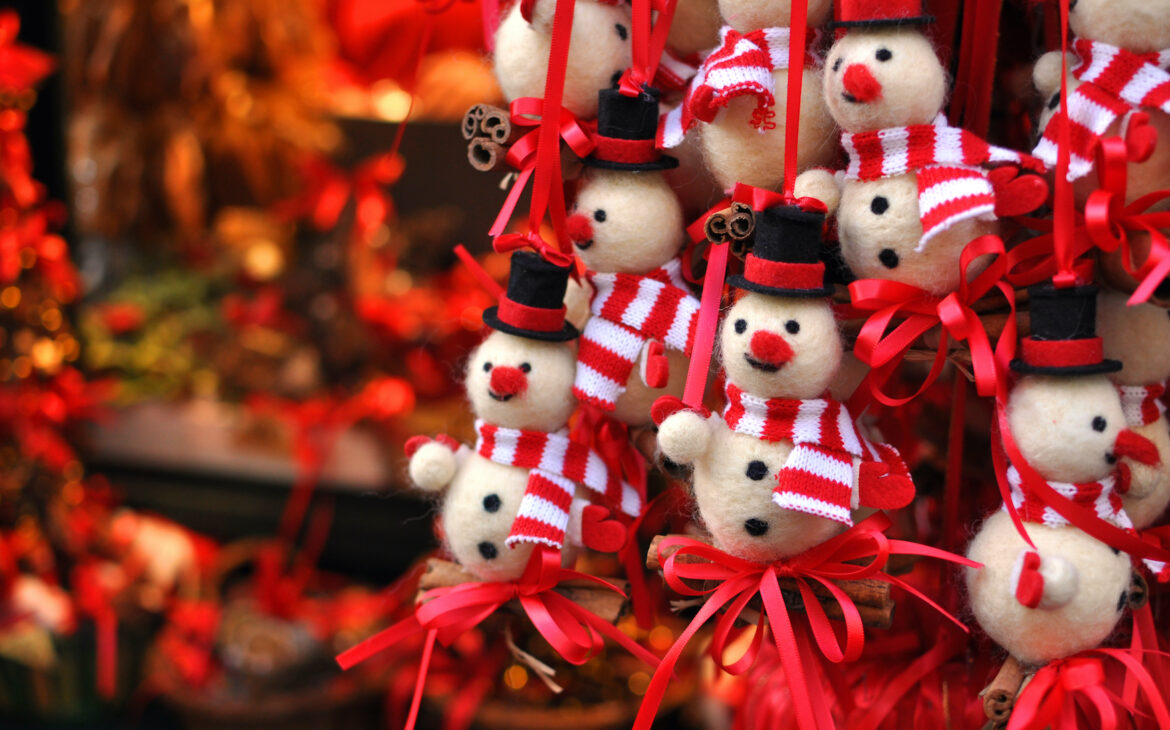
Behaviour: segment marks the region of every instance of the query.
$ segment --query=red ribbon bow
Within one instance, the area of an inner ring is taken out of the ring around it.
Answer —
[[[403,159],[393,152],[376,155],[362,162],[349,171],[343,170],[323,158],[313,158],[306,163],[303,176],[310,184],[307,190],[295,198],[279,203],[276,208],[277,216],[286,219],[308,219],[315,229],[322,231],[333,230],[351,198],[355,203],[355,224],[353,235],[355,243],[364,241],[394,213],[393,200],[385,189],[399,179],[404,169]]]
[[[502,254],[525,248],[530,248],[550,262],[562,267],[572,267],[575,258],[570,254],[565,253],[547,243],[539,234],[531,232],[529,233],[509,233],[497,236],[493,240],[493,247],[495,251]]]
[[[919,396],[938,378],[946,362],[949,340],[966,341],[970,350],[977,392],[984,397],[995,396],[1006,385],[1006,375],[1016,347],[1015,299],[1012,287],[1003,280],[1006,264],[1003,242],[997,236],[987,235],[971,241],[961,253],[959,290],[942,298],[905,283],[876,279],[858,280],[849,285],[853,308],[873,312],[863,326],[853,349],[857,357],[874,369],[866,380],[876,400],[891,406],[901,406]],[[913,395],[901,399],[889,395],[881,389],[917,339],[938,324],[943,325],[931,370]],[[1009,316],[994,349],[979,317],[971,306],[993,289],[999,289],[1009,306]],[[968,281],[968,268],[977,257],[994,254],[994,261],[972,281]],[[886,330],[893,319],[900,316],[905,319],[887,335]]]
[[[960,622],[912,586],[882,571],[889,557],[896,554],[929,556],[974,568],[980,564],[948,552],[902,540],[888,539],[882,532],[892,524],[884,513],[875,514],[821,545],[792,558],[770,564],[757,563],[728,554],[708,544],[684,537],[668,537],[658,545],[666,583],[681,596],[706,596],[705,603],[663,659],[649,685],[634,726],[635,730],[649,730],[675,665],[687,644],[703,624],[725,606],[726,610],[716,623],[709,651],[719,668],[732,674],[741,674],[753,666],[765,636],[770,632],[790,686],[799,726],[803,729],[823,727],[828,710],[821,686],[807,684],[805,664],[813,658],[804,632],[796,632],[778,581],[781,576],[796,581],[812,635],[822,656],[835,663],[857,660],[865,644],[861,615],[853,601],[834,581],[877,578],[906,589],[965,630]],[[764,604],[749,647],[742,657],[729,665],[723,657],[735,624],[750,601],[758,595]],[[843,647],[812,587],[814,583],[826,589],[843,612],[846,639]],[[713,587],[696,588],[687,583],[691,580],[716,582]],[[699,558],[704,562],[686,562],[682,558]],[[678,547],[669,557],[666,550]]]
[[[475,582],[428,590],[412,615],[337,656],[336,660],[343,669],[348,669],[390,646],[420,632],[426,631],[427,638],[407,730],[413,727],[435,639],[448,646],[512,600],[517,600],[535,628],[562,658],[574,665],[580,665],[604,649],[604,637],[608,637],[637,657],[656,668],[659,659],[624,634],[621,630],[554,590],[559,585],[568,580],[587,580],[625,595],[620,589],[605,580],[560,566],[560,552],[537,546],[519,580],[506,582]]]
[[[1117,649],[1096,649],[1051,662],[1036,673],[1017,699],[1008,724],[1008,730],[1039,730],[1050,727],[1073,728],[1081,726],[1077,719],[1084,711],[1082,700],[1093,708],[1097,720],[1090,726],[1106,730],[1115,730],[1120,726],[1116,708],[1119,704],[1132,712],[1132,708],[1107,687],[1103,659],[1113,659],[1123,664],[1128,676],[1136,679],[1147,698],[1160,727],[1170,727],[1170,714],[1162,697],[1161,689],[1140,662],[1127,652]]]
[[[489,231],[490,236],[499,236],[505,230],[522,193],[536,169],[543,99],[530,97],[524,97],[512,101],[509,108],[511,124],[516,127],[537,127],[510,145],[504,161],[520,173],[512,186],[498,215]],[[595,146],[592,136],[585,126],[567,109],[560,107],[557,136],[580,158],[588,156]]]
[[[1130,156],[1126,141],[1119,137],[1101,139],[1098,146],[1098,175],[1101,187],[1090,195],[1085,204],[1085,229],[1090,240],[1103,252],[1110,253],[1120,250],[1123,267],[1140,282],[1129,301],[1132,306],[1147,301],[1157,287],[1170,273],[1170,246],[1165,235],[1158,229],[1170,227],[1170,211],[1148,212],[1150,208],[1170,198],[1170,190],[1155,191],[1126,204],[1127,182],[1127,168]],[[1135,263],[1133,250],[1128,235],[1129,231],[1144,232],[1150,236],[1150,251],[1141,264]]]

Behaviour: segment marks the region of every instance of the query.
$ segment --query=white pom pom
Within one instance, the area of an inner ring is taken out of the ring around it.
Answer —
[[[693,462],[706,452],[711,435],[708,423],[701,415],[692,411],[680,411],[668,417],[660,424],[658,432],[658,444],[664,455],[676,464],[688,464]]]
[[[411,480],[418,488],[429,491],[438,491],[449,485],[455,474],[456,468],[456,460],[454,452],[446,446],[438,442],[433,441],[422,445],[412,456],[409,463],[409,475]]]

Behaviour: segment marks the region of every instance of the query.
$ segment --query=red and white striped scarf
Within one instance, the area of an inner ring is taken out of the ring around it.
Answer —
[[[665,93],[682,92],[687,89],[691,80],[697,73],[701,63],[699,54],[691,54],[687,56],[681,56],[669,49],[665,49],[661,57],[654,81],[654,87]]]
[[[564,543],[571,507],[577,484],[582,484],[609,506],[635,518],[641,513],[641,498],[634,488],[608,469],[600,456],[583,444],[570,440],[565,432],[551,433],[532,430],[505,428],[477,419],[475,426],[478,437],[475,450],[479,455],[496,463],[530,470],[530,476],[515,519],[505,544],[511,547],[518,542],[541,543],[560,549]]]
[[[1102,480],[1089,483],[1077,484],[1048,481],[1048,486],[1058,493],[1083,507],[1092,509],[1099,518],[1119,528],[1133,530],[1133,525],[1123,506],[1117,483],[1116,472]],[[1010,487],[1012,502],[1022,520],[1051,527],[1065,527],[1071,523],[1033,493],[1024,489],[1020,475],[1015,466],[1008,466],[1007,479]]]
[[[762,125],[770,110],[775,104],[775,85],[771,72],[788,68],[790,28],[785,27],[765,28],[742,34],[729,26],[724,26],[720,32],[720,45],[706,57],[689,85],[683,102],[662,117],[657,141],[660,148],[672,148],[681,144],[685,135],[697,122],[712,122],[717,113],[733,99],[740,96],[754,97],[757,102],[757,117]],[[809,67],[820,64],[819,58],[808,54],[805,62]],[[811,35],[810,48],[817,46],[817,36]]]
[[[987,173],[979,166],[998,163],[1012,163],[1040,169],[1040,162],[1022,153],[991,145],[972,133],[949,125],[941,113],[933,124],[913,125],[860,133],[842,132],[841,141],[850,161],[844,176],[849,180],[872,181],[909,172],[917,172],[919,213],[924,233],[915,250],[922,251],[931,238],[961,221],[975,218],[986,220],[995,220],[995,194]]]
[[[1170,49],[1154,53],[1139,54],[1093,40],[1076,39],[1073,47],[1080,61],[1071,72],[1082,84],[1068,92],[1071,149],[1067,179],[1073,181],[1088,174],[1092,170],[1096,143],[1116,120],[1142,107],[1158,109],[1170,115]],[[1057,114],[1049,122],[1033,153],[1050,167],[1056,168],[1060,131]]]
[[[587,277],[595,289],[590,308],[592,313],[580,338],[574,393],[577,398],[611,412],[617,400],[626,389],[626,384],[643,347],[648,340],[662,341],[669,348],[686,353],[692,349],[699,311],[699,300],[691,294],[681,274],[681,261],[673,259],[661,267],[643,275],[588,272]]]
[[[1165,383],[1157,383],[1144,386],[1118,386],[1122,405],[1128,426],[1132,428],[1152,424],[1168,410],[1165,400],[1167,388]]]
[[[800,400],[779,398],[765,399],[746,392],[728,380],[725,387],[727,401],[722,418],[732,431],[772,442],[787,440],[793,442],[794,448],[778,474],[771,500],[781,508],[820,516],[852,526],[851,510],[855,505],[853,458],[887,464],[891,470],[906,473],[906,467],[896,449],[887,444],[873,443],[862,436],[844,404],[830,398]]]

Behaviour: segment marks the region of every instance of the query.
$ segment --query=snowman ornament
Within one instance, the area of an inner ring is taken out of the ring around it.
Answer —
[[[683,102],[663,116],[661,144],[668,149],[681,145],[690,130],[697,129],[707,168],[724,191],[732,189],[737,182],[778,191],[783,184],[790,28],[792,3],[788,0],[764,4],[755,0],[719,0],[719,10],[725,24],[719,32],[719,45],[707,55],[688,88]],[[821,72],[818,59],[809,59],[803,72],[799,116],[798,169],[832,162],[834,126],[818,90]],[[807,25],[814,28],[828,18],[831,4],[826,0],[808,1]]]
[[[1055,492],[1094,512],[1098,518],[1123,530],[1133,529],[1122,503],[1128,475],[1118,460],[1131,459],[1151,465],[1159,460],[1154,445],[1127,428],[1121,401],[1107,374],[1121,369],[1121,363],[1103,358],[1101,340],[1095,336],[1096,289],[1090,286],[1058,289],[1048,284],[1029,288],[1032,334],[1022,342],[1022,357],[1011,364],[1023,376],[1007,397],[1007,422],[1021,457]],[[984,566],[968,570],[967,581],[973,614],[986,633],[1026,667],[1034,667],[1096,647],[1110,635],[1127,605],[1132,576],[1131,558],[1072,525],[1028,487],[1015,464],[1005,474],[1013,505],[1036,548],[1027,546],[1005,508],[993,513],[984,523],[970,545],[968,557]]]
[[[861,434],[845,407],[826,394],[843,356],[842,342],[827,298],[833,291],[824,284],[825,265],[819,260],[823,215],[788,206],[777,206],[757,213],[754,249],[746,258],[744,273],[729,280],[744,293],[726,315],[719,340],[726,377],[727,404],[722,416],[704,416],[675,401],[659,401],[655,413],[659,425],[658,444],[666,457],[679,464],[693,464],[693,488],[700,516],[720,550],[757,562],[769,563],[804,552],[853,525],[852,512],[859,507],[897,508],[913,499],[913,486],[904,463],[893,446],[869,441]]]
[[[1136,529],[1142,530],[1156,523],[1170,504],[1170,425],[1166,417],[1167,386],[1170,382],[1170,316],[1166,309],[1150,304],[1128,305],[1127,296],[1115,291],[1101,291],[1098,302],[1098,331],[1102,333],[1105,356],[1123,362],[1125,367],[1109,375],[1119,392],[1127,426],[1156,445],[1161,463],[1155,468],[1123,458],[1131,476],[1129,489],[1123,496],[1124,506]]]
[[[576,253],[588,269],[587,278],[592,292],[589,318],[580,337],[574,395],[629,425],[649,425],[652,402],[662,394],[681,396],[700,306],[683,277],[679,253],[686,235],[682,206],[661,172],[676,165],[674,158],[662,155],[654,148],[658,103],[649,92],[631,98],[611,89],[600,92],[598,127],[595,152],[585,159],[586,171],[580,180],[574,211],[566,223]]]
[[[1036,175],[1012,183],[1012,193],[996,195],[1000,172],[986,169],[994,165],[1020,165],[1040,171],[1043,165],[1023,154],[991,145],[969,132],[949,125],[942,113],[947,91],[946,72],[920,27],[931,22],[918,0],[893,0],[881,3],[843,0],[835,27],[846,30],[831,47],[825,62],[823,93],[829,112],[841,130],[841,142],[849,161],[845,171],[836,176],[822,169],[803,173],[797,183],[799,192],[819,198],[835,213],[843,258],[857,278],[898,280],[940,295],[956,290],[960,282],[959,257],[966,244],[982,235],[997,233],[997,212],[1024,212],[1042,203],[1048,189]]]
[[[458,563],[484,581],[506,581],[520,578],[536,544],[562,550],[568,543],[613,550],[624,537],[610,534],[617,524],[604,518],[615,510],[636,518],[642,507],[639,492],[608,469],[599,455],[568,438],[566,425],[577,404],[572,393],[576,359],[570,343],[579,333],[565,318],[564,297],[570,270],[528,251],[513,254],[508,287],[499,305],[484,311],[484,322],[494,330],[470,356],[465,386],[476,418],[477,443],[470,449],[445,436],[432,439],[417,436],[408,443],[410,479],[423,490],[446,493],[441,515],[442,530],[450,552]],[[608,506],[590,505],[591,498]]]

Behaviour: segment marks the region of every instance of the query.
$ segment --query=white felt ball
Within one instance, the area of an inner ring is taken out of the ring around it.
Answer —
[[[812,198],[818,200],[826,206],[828,214],[831,215],[835,213],[840,203],[841,193],[841,187],[832,171],[824,168],[815,168],[801,173],[795,181],[794,194],[797,198]]]
[[[552,432],[563,427],[577,406],[571,390],[576,370],[575,352],[567,343],[535,340],[498,331],[492,333],[469,357],[465,386],[474,414],[490,423],[511,428],[521,428]],[[515,393],[500,393],[493,390],[493,373],[498,367],[522,371],[523,389]]]
[[[683,410],[672,414],[659,425],[657,435],[659,448],[666,457],[677,464],[685,465],[692,463],[707,451],[714,426],[713,422],[692,411]]]
[[[445,488],[450,484],[456,470],[456,461],[454,452],[447,446],[435,441],[431,441],[422,445],[411,457],[409,461],[408,471],[411,481],[416,487],[428,491],[437,491]]]

